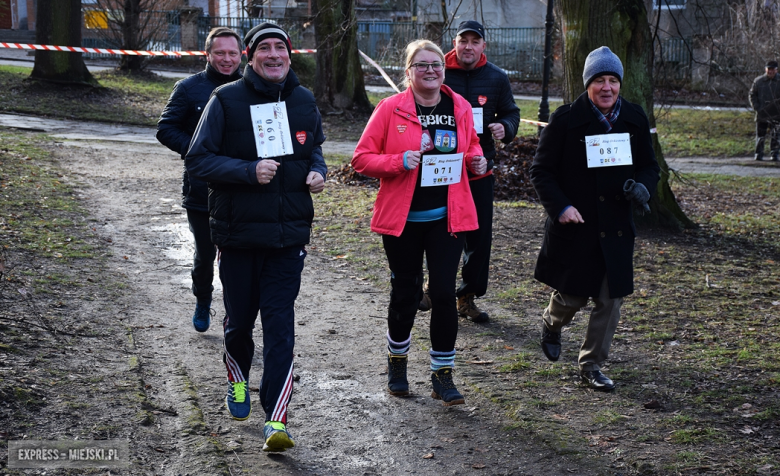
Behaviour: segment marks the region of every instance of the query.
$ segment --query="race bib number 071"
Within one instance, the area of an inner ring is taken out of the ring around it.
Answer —
[[[426,155],[422,157],[421,183],[422,187],[447,185],[459,183],[461,178],[463,163],[463,153],[455,154]]]
[[[585,136],[587,164],[588,168],[628,165],[632,164],[632,157],[630,139],[630,134],[626,133],[619,133],[615,134],[605,134],[589,136]]]

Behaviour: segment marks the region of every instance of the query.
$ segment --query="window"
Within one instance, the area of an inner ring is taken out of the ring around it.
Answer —
[[[653,6],[653,10],[659,10],[659,2],[660,4],[660,10],[676,10],[685,9],[687,0],[652,0]]]

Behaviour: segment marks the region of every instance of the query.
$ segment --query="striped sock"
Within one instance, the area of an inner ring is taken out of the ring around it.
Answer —
[[[389,331],[387,335],[388,348],[388,352],[393,355],[400,356],[404,356],[408,354],[410,346],[411,338],[411,334],[404,342],[396,342],[391,339]]]
[[[435,372],[442,368],[454,368],[454,362],[456,351],[444,352],[431,350],[429,351],[431,362],[431,371]]]

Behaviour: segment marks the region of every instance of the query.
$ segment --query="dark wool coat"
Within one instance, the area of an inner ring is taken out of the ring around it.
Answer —
[[[780,121],[780,74],[771,79],[765,74],[754,79],[749,95],[750,102],[754,111],[756,111],[755,120],[757,122]]]
[[[158,122],[156,138],[165,146],[181,155],[182,160],[184,160],[197,125],[200,118],[213,90],[221,85],[240,79],[242,75],[237,71],[230,76],[221,74],[207,63],[205,70],[177,82]],[[208,188],[206,182],[189,177],[186,167],[183,172],[182,190],[183,208],[204,212],[208,212]]]
[[[621,111],[617,121],[610,133],[630,133],[633,165],[592,168],[587,167],[585,136],[604,134],[604,127],[600,124],[591,108],[586,92],[571,104],[562,106],[554,112],[547,127],[543,129],[536,154],[530,170],[531,180],[548,215],[544,239],[535,270],[535,278],[562,293],[588,297],[598,296],[603,277],[606,272],[611,299],[633,293],[633,255],[635,231],[632,215],[632,204],[624,198],[623,185],[629,178],[644,185],[651,194],[655,192],[660,170],[654,156],[647,117],[641,107],[622,99]],[[556,218],[569,206],[574,206],[583,218],[584,224],[560,224]]]

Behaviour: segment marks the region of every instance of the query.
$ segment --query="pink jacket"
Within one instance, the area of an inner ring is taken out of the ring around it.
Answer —
[[[409,87],[406,91],[384,99],[376,107],[357,145],[351,164],[358,173],[380,179],[380,188],[375,202],[371,224],[372,231],[393,236],[400,236],[407,220],[420,167],[407,171],[403,164],[404,153],[409,150],[420,151],[422,127],[418,120],[412,91]],[[470,167],[473,157],[483,155],[474,127],[470,103],[443,84],[440,89],[454,100],[454,112],[458,138],[457,153],[464,153],[462,181],[448,186],[448,230],[452,233],[476,230],[478,226],[476,210],[470,190],[466,168]]]

